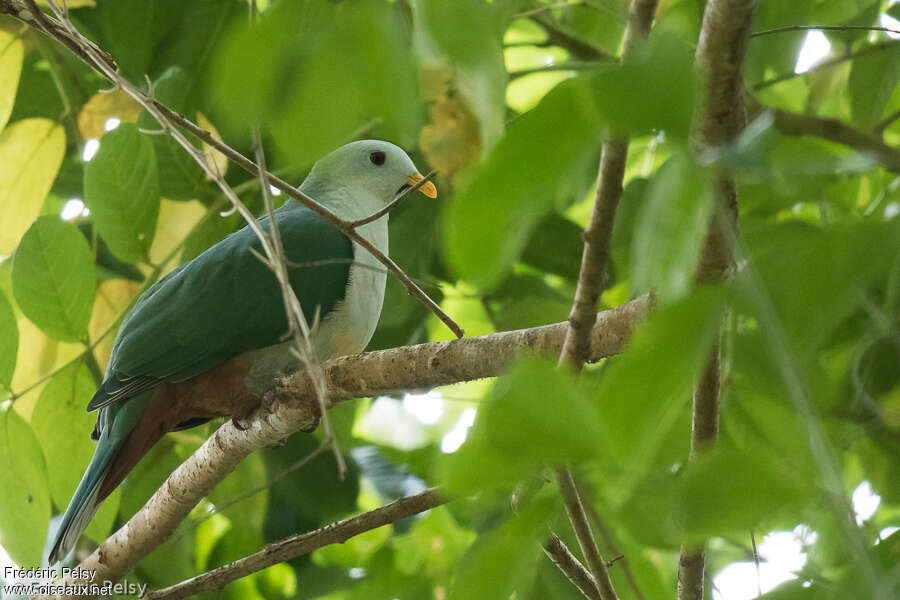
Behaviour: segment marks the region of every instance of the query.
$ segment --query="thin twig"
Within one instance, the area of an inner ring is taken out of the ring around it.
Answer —
[[[354,221],[347,222],[349,226],[354,229],[371,222],[380,219],[391,211],[404,199],[409,195],[418,190],[433,179],[438,173],[433,170],[422,179],[410,187],[406,188],[389,203],[385,206],[367,217]]]
[[[590,600],[603,600],[596,582],[591,574],[574,555],[556,534],[552,534],[543,547],[545,553],[550,559],[579,591]]]
[[[877,31],[898,34],[900,34],[900,30],[875,26],[860,26],[842,25],[836,26],[814,25],[807,26],[799,25],[775,28],[752,33],[750,38],[754,38],[778,33],[802,31],[864,31]]]
[[[900,149],[885,144],[880,137],[858,130],[843,122],[836,119],[792,112],[784,109],[765,106],[747,96],[748,112],[755,115],[765,111],[770,111],[774,118],[774,127],[783,134],[793,136],[805,136],[816,137],[841,144],[873,157],[888,171],[900,174]]]
[[[556,478],[564,503],[567,514],[571,523],[580,547],[599,590],[601,600],[618,600],[610,578],[607,564],[601,555],[588,522],[582,501],[573,477],[568,469],[558,468],[556,472]]]
[[[615,213],[621,194],[628,149],[627,138],[617,137],[602,144],[600,163],[598,169],[598,183],[589,223],[583,235],[584,243],[576,290],[569,316],[565,340],[558,359],[558,367],[570,367],[577,372],[581,370],[590,351],[590,334],[596,318],[596,309],[606,281],[606,273]],[[556,478],[566,507],[566,511],[593,577],[604,600],[617,599],[607,568],[594,539],[572,473],[564,466],[556,469]],[[657,6],[657,0],[632,0],[624,35],[622,61],[629,60],[642,40],[648,36]]]
[[[437,488],[431,488],[418,494],[406,497],[376,509],[351,518],[335,522],[310,532],[293,535],[267,545],[260,551],[168,587],[148,592],[145,597],[149,600],[176,600],[207,591],[219,590],[231,582],[268,567],[312,552],[324,546],[343,542],[362,533],[384,526],[440,506],[448,501]]]
[[[610,553],[614,554],[618,554],[618,545],[612,531],[608,528],[595,509],[591,504],[587,504],[586,508],[591,519],[603,538],[606,546]],[[620,555],[609,563],[618,562],[619,568],[624,574],[634,592],[635,600],[645,600],[645,596],[642,591],[630,567],[628,559],[625,555]]]
[[[794,72],[782,74],[760,82],[753,86],[753,91],[758,91],[779,83],[823,69],[872,53],[895,48],[900,42],[900,40],[891,40],[880,43],[868,45],[859,50],[842,55],[822,62],[803,72]]]
[[[581,5],[585,4],[585,0],[568,0],[570,1],[559,2],[554,4],[541,6],[512,15],[512,19],[516,19],[527,18],[538,14],[556,9]]]
[[[255,156],[258,167],[258,176],[266,213],[269,220],[269,230],[275,255],[271,267],[281,284],[282,297],[289,324],[289,333],[293,336],[297,353],[306,369],[317,384],[315,388],[320,408],[325,444],[330,446],[337,462],[339,479],[343,481],[346,471],[346,463],[338,445],[327,409],[328,404],[327,392],[322,384],[323,378],[320,361],[312,341],[311,332],[299,299],[291,286],[287,269],[287,262],[280,231],[275,214],[268,181],[265,155],[258,126],[251,131]],[[251,16],[255,14],[255,0],[250,5]]]

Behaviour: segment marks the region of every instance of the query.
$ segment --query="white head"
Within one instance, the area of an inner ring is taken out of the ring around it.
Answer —
[[[314,166],[299,189],[317,199],[325,199],[329,193],[347,193],[354,196],[364,193],[375,197],[381,205],[389,203],[398,193],[420,181],[423,177],[407,154],[399,147],[389,142],[378,140],[361,140],[344,145],[319,160]],[[433,199],[438,192],[431,182],[427,182],[418,190]]]

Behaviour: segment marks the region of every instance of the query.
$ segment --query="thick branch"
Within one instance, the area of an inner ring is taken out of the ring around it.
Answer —
[[[247,429],[241,431],[230,421],[221,426],[195,453],[179,466],[136,514],[80,564],[82,568],[94,570],[98,581],[117,581],[170,536],[193,508],[252,451],[276,443],[301,429],[308,430],[316,425],[319,413],[312,381],[306,373],[296,373],[270,393],[267,401],[252,414]],[[419,389],[498,375],[518,357],[529,353],[558,354],[567,324],[558,324],[485,336],[411,346],[334,359],[323,364],[329,402],[412,389]],[[634,326],[646,316],[652,303],[648,295],[599,314],[592,338],[592,361],[622,352]]]
[[[752,18],[756,4],[755,0],[711,0],[706,4],[696,55],[697,66],[705,77],[706,93],[692,130],[692,142],[697,152],[731,142],[745,126],[746,120],[744,105],[743,63],[751,33]],[[717,206],[713,213],[695,279],[700,283],[716,282],[726,278],[733,262],[733,253],[729,242],[737,225],[737,197],[734,179],[728,172],[722,172],[718,183]],[[719,344],[715,343],[693,395],[691,449],[691,460],[714,444],[718,430],[719,408]],[[705,563],[704,546],[682,546],[678,575],[678,600],[702,600]]]
[[[312,552],[324,546],[344,542],[357,535],[398,521],[446,503],[447,499],[439,494],[435,487],[421,493],[403,498],[385,506],[323,527],[306,533],[293,535],[267,545],[260,551],[168,587],[149,592],[145,597],[151,600],[176,600],[204,592],[220,589],[231,582],[271,566]]]

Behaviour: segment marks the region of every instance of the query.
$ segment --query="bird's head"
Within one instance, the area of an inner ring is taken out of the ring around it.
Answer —
[[[304,184],[303,188],[330,187],[336,185],[346,189],[366,191],[373,194],[385,205],[405,189],[414,185],[423,178],[410,158],[401,148],[389,142],[378,140],[362,140],[346,144],[335,150],[318,161],[313,168]],[[420,192],[432,199],[438,195],[434,184],[429,181],[419,188]]]

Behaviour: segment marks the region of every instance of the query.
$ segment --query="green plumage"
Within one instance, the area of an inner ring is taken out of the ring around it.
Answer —
[[[91,410],[132,397],[162,381],[181,381],[192,377],[239,354],[278,343],[287,330],[285,311],[279,285],[271,272],[250,249],[262,255],[261,244],[249,226],[232,234],[190,262],[180,266],[145,292],[124,321],[114,346],[106,380],[87,408]],[[309,322],[316,316],[323,319],[344,296],[352,257],[352,245],[347,237],[309,209],[293,203],[275,212],[288,260],[300,266],[289,267],[289,279]],[[307,265],[323,260],[334,260],[328,264]],[[260,223],[268,231],[268,218]]]

